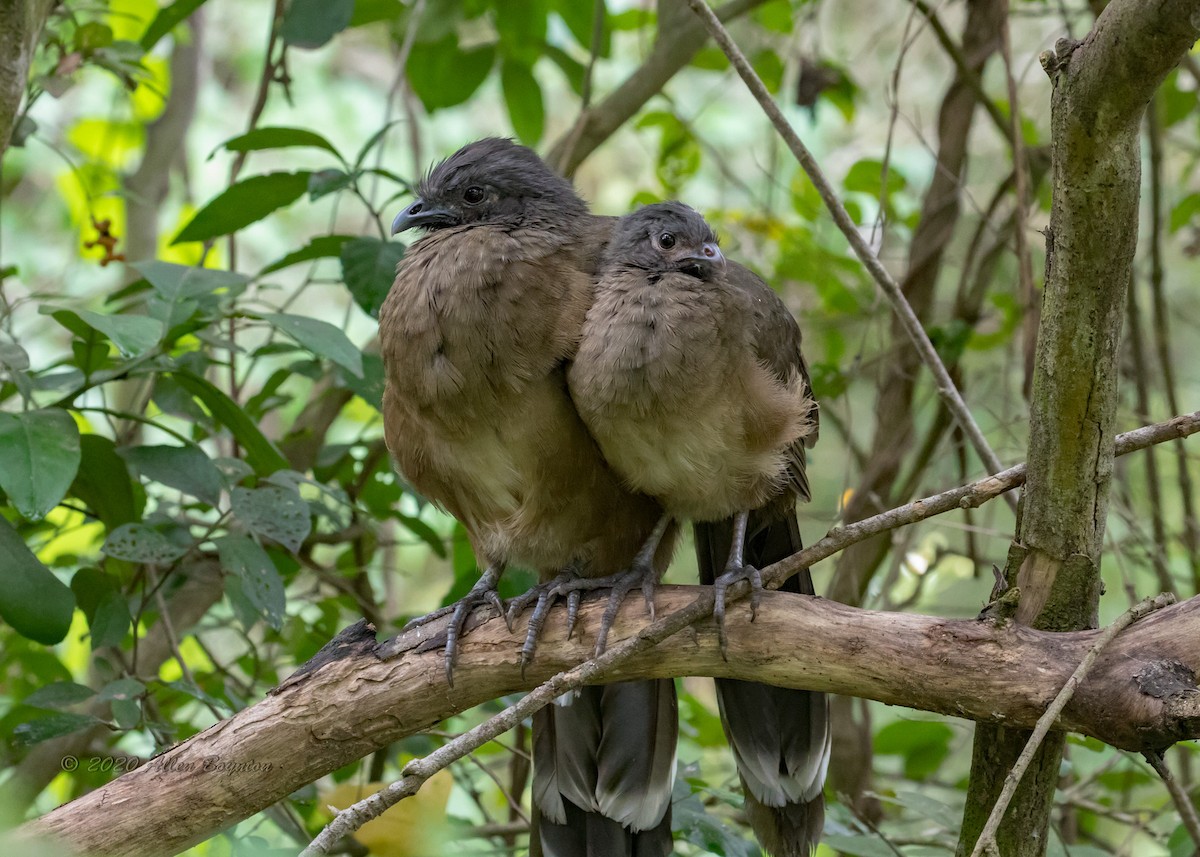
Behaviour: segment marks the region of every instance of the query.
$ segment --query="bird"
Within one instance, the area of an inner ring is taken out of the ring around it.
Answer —
[[[418,227],[424,234],[407,249],[380,312],[380,350],[385,369],[384,438],[401,474],[414,489],[462,522],[483,572],[469,594],[452,607],[444,660],[450,682],[466,617],[477,606],[502,607],[495,588],[507,564],[535,569],[543,583],[534,600],[542,614],[560,594],[575,599],[586,586],[569,589],[572,581],[620,578],[651,534],[662,537],[648,560],[659,575],[669,563],[676,532],[655,500],[626,488],[604,459],[574,407],[567,388],[566,367],[577,346],[593,290],[593,274],[612,226],[609,220],[593,217],[570,183],[553,172],[532,150],[498,137],[471,143],[433,167],[415,188],[417,198],[394,218],[392,234]],[[538,712],[533,721],[533,799],[537,824],[530,851],[553,857],[596,855],[655,857],[671,854],[670,807],[678,724],[676,693],[671,679],[585,687]],[[521,663],[533,654],[528,638]]]
[[[725,258],[712,229],[700,214],[678,201],[648,205],[618,220],[600,261],[595,292],[567,378],[572,400],[608,462],[630,489],[656,498],[671,518],[693,520],[701,582],[715,585],[717,630],[725,653],[725,598],[728,587],[743,579],[752,583],[752,612],[762,585],[758,569],[802,548],[794,504],[810,498],[805,452],[817,437],[818,417],[796,321],[773,290],[753,272]],[[823,788],[829,757],[828,701],[823,694],[722,678],[716,682],[719,707],[745,793],[747,818],[766,851],[777,857],[808,856],[819,841],[824,817]],[[814,595],[807,568],[783,588]]]

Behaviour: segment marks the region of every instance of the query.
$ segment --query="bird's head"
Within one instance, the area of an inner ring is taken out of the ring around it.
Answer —
[[[490,225],[508,228],[562,226],[587,213],[587,207],[567,180],[559,176],[531,149],[501,138],[486,138],[467,145],[431,169],[416,187],[417,199],[397,215],[392,225],[392,235],[416,227],[429,231],[450,227]]]
[[[606,263],[646,270],[653,274],[680,272],[702,280],[710,280],[726,263],[713,230],[698,212],[679,202],[665,202],[646,206],[620,219],[606,251]]]

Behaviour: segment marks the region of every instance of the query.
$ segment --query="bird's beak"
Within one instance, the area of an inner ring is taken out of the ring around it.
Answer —
[[[718,246],[712,242],[707,242],[697,251],[682,256],[678,259],[679,269],[687,273],[693,273],[697,276],[705,276],[715,269],[722,270],[726,267],[726,260]]]
[[[395,235],[414,227],[422,227],[428,229],[442,226],[451,225],[454,221],[453,215],[447,210],[431,206],[422,199],[419,198],[398,214],[392,223],[391,234]]]

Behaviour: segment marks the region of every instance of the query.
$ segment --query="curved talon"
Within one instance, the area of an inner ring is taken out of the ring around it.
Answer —
[[[761,572],[753,566],[744,565],[736,568],[727,568],[726,572],[716,579],[713,584],[715,597],[713,616],[717,626],[719,646],[723,659],[727,660],[728,641],[725,628],[726,608],[726,592],[729,587],[741,581],[747,581],[750,587],[751,622],[755,621],[763,587]]]
[[[567,640],[571,639],[576,628],[582,596],[582,593],[578,590],[572,590],[567,595]]]
[[[435,612],[442,615],[453,610],[453,616],[447,628],[447,639],[444,651],[444,665],[447,681],[450,687],[454,686],[453,671],[456,664],[458,652],[458,643],[467,619],[471,612],[478,606],[485,604],[495,607],[501,617],[505,618],[503,605],[496,590],[503,567],[489,567],[466,595],[455,604]]]

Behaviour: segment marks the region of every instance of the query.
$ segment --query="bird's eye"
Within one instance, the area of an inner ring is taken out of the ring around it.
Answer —
[[[463,198],[466,203],[473,205],[482,202],[485,197],[485,192],[483,188],[478,186],[470,186],[463,192]]]
[[[674,247],[676,243],[676,238],[671,232],[663,232],[658,237],[658,243],[660,248],[664,250],[668,250]]]

